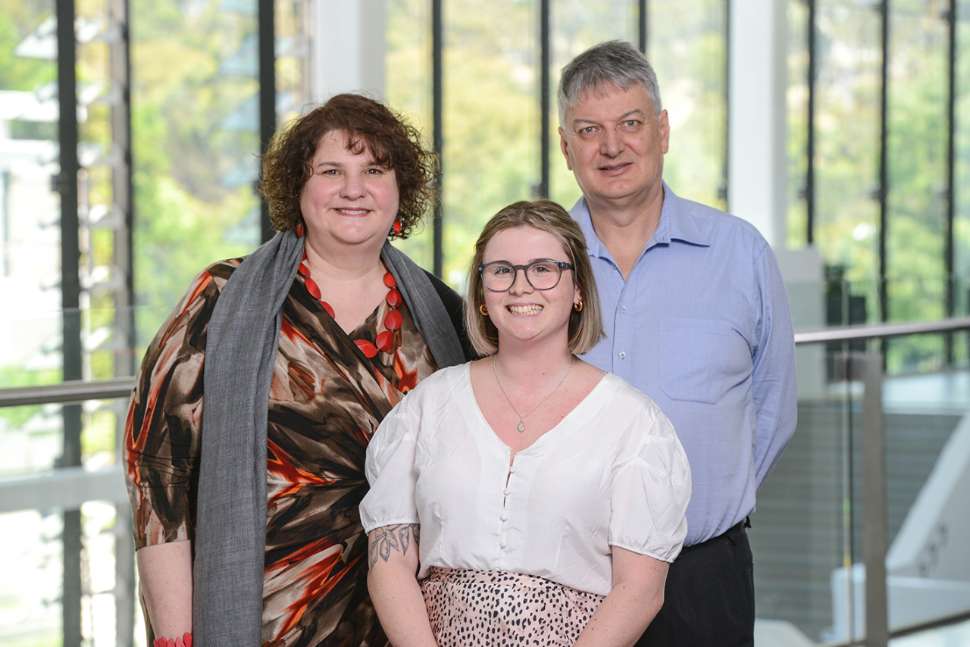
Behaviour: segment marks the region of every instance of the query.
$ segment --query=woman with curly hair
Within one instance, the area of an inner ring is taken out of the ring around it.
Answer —
[[[125,455],[143,603],[155,645],[255,646],[260,645],[382,645],[387,644],[367,593],[367,541],[357,509],[367,490],[364,465],[367,444],[383,417],[416,383],[439,368],[462,363],[469,354],[462,329],[461,298],[387,242],[406,237],[433,201],[434,158],[420,146],[418,133],[383,105],[360,95],[342,94],[298,119],[277,135],[264,158],[260,186],[278,234],[247,257],[214,263],[200,274],[148,348],[131,402],[125,430]]]

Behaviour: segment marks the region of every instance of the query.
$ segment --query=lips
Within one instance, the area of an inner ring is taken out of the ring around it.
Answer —
[[[543,310],[543,306],[536,304],[523,304],[510,305],[505,308],[514,315],[518,315],[531,316],[539,314]]]
[[[623,163],[608,164],[599,166],[598,169],[603,173],[609,175],[618,175],[622,173],[633,164],[630,162],[621,162]]]
[[[339,207],[334,210],[341,215],[351,217],[361,217],[365,216],[369,214],[371,210],[367,209],[359,208],[339,208]]]

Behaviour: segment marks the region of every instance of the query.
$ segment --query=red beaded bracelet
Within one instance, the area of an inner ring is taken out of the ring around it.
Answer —
[[[192,647],[192,634],[187,632],[180,638],[164,638],[166,637],[155,638],[153,642],[153,647]]]

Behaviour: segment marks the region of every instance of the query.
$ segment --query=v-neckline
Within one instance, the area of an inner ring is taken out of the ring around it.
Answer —
[[[344,330],[334,318],[334,323],[346,336],[352,340],[356,340],[366,336],[367,332],[373,329],[375,336],[379,330],[378,315],[384,303],[383,299],[364,319],[361,323],[349,332]],[[330,315],[324,311],[327,316]]]
[[[470,404],[470,409],[474,411],[474,415],[479,423],[479,427],[491,437],[497,445],[507,452],[511,463],[518,455],[527,453],[542,443],[549,435],[554,435],[571,420],[578,417],[585,411],[594,407],[601,398],[600,392],[604,390],[604,384],[612,375],[605,371],[590,391],[552,427],[540,435],[530,444],[516,451],[501,438],[486,418],[474,390],[471,378],[471,368],[472,362],[467,362],[464,366],[464,373],[465,387]]]

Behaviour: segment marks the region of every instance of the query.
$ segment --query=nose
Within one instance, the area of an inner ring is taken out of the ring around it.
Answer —
[[[347,173],[343,175],[343,182],[341,186],[341,197],[352,200],[361,198],[364,194],[364,184],[361,178],[357,175],[353,173]]]
[[[525,268],[515,268],[515,273],[512,284],[508,290],[510,294],[522,294],[531,292],[533,289],[530,283],[528,282]]]
[[[621,153],[623,149],[623,143],[621,138],[614,128],[604,128],[600,143],[600,151],[604,156],[611,157],[615,157]]]

